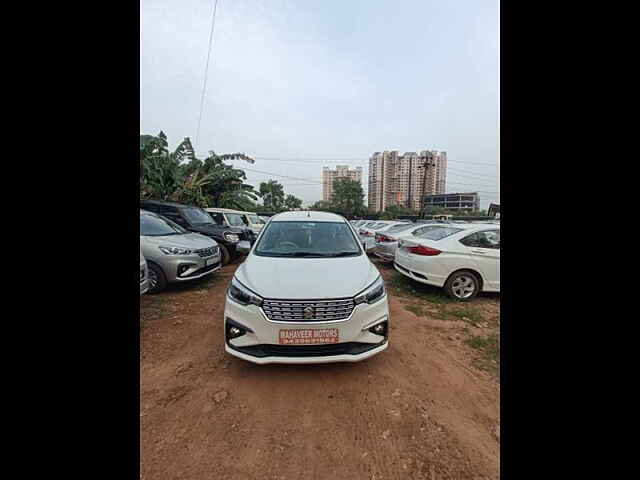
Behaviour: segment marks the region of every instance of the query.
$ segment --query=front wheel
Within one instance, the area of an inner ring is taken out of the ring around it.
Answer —
[[[460,271],[462,272],[457,272],[450,276],[444,286],[444,289],[447,295],[459,301],[469,301],[476,297],[480,289],[480,283],[475,274],[467,271]]]
[[[148,293],[153,294],[157,293],[165,289],[167,282],[166,277],[164,273],[160,267],[154,264],[149,262],[148,265],[148,276],[149,288]]]
[[[219,244],[219,247],[221,255],[221,265],[223,266],[227,265],[230,261],[231,259],[230,254],[227,248],[223,245]]]

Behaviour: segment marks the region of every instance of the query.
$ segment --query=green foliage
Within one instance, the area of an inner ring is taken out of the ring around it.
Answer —
[[[183,140],[174,152],[168,152],[167,136],[161,131],[157,136],[140,135],[140,198],[151,198],[165,200],[171,200],[203,206],[243,209],[255,205],[251,200],[257,200],[256,193],[251,185],[245,184],[246,176],[243,170],[237,169],[224,163],[223,159],[241,159],[253,162],[252,158],[240,153],[217,155],[212,150],[204,161],[196,158],[194,150],[189,138]]]
[[[362,215],[366,210],[364,203],[364,193],[360,182],[347,178],[337,178],[333,184],[333,195],[331,203],[334,210],[339,212],[348,217],[356,215]]]
[[[291,194],[290,194],[288,195],[287,195],[284,201],[284,206],[289,210],[297,209],[301,208],[302,204],[302,200],[298,198]]]
[[[283,187],[280,183],[274,180],[270,180],[267,182],[261,182],[259,189],[259,194],[262,198],[264,207],[274,212],[278,212],[282,211],[284,207],[285,195]]]
[[[389,220],[397,218],[401,215],[412,215],[419,216],[419,212],[403,206],[399,205],[389,205],[386,209],[379,217],[384,220]]]
[[[333,212],[335,211],[335,208],[334,208],[332,203],[328,201],[320,200],[311,205],[310,210],[320,211]]]

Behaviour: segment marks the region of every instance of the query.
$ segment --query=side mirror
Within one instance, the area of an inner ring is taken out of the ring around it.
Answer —
[[[248,254],[251,248],[251,246],[249,242],[245,240],[241,240],[236,246],[236,251],[240,254],[244,255]]]
[[[362,246],[364,251],[366,252],[367,249],[366,242],[362,242]]]

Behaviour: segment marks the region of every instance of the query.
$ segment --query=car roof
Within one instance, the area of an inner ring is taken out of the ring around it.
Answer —
[[[271,220],[276,222],[297,221],[326,222],[342,222],[347,223],[345,218],[339,215],[333,213],[317,211],[291,211],[279,213],[271,217]]]
[[[241,210],[234,210],[231,208],[219,208],[207,207],[204,209],[208,212],[212,212],[231,213],[250,213],[248,212],[244,212]]]
[[[178,208],[185,208],[194,207],[194,205],[188,205],[175,202],[158,200],[143,199],[145,200],[141,200],[141,204],[160,205],[177,207]],[[201,207],[197,207],[195,208],[199,208]]]

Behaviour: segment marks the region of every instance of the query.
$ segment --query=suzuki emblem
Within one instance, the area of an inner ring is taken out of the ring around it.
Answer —
[[[314,314],[314,310],[311,306],[307,307],[303,310],[304,317],[307,319],[313,318]]]

